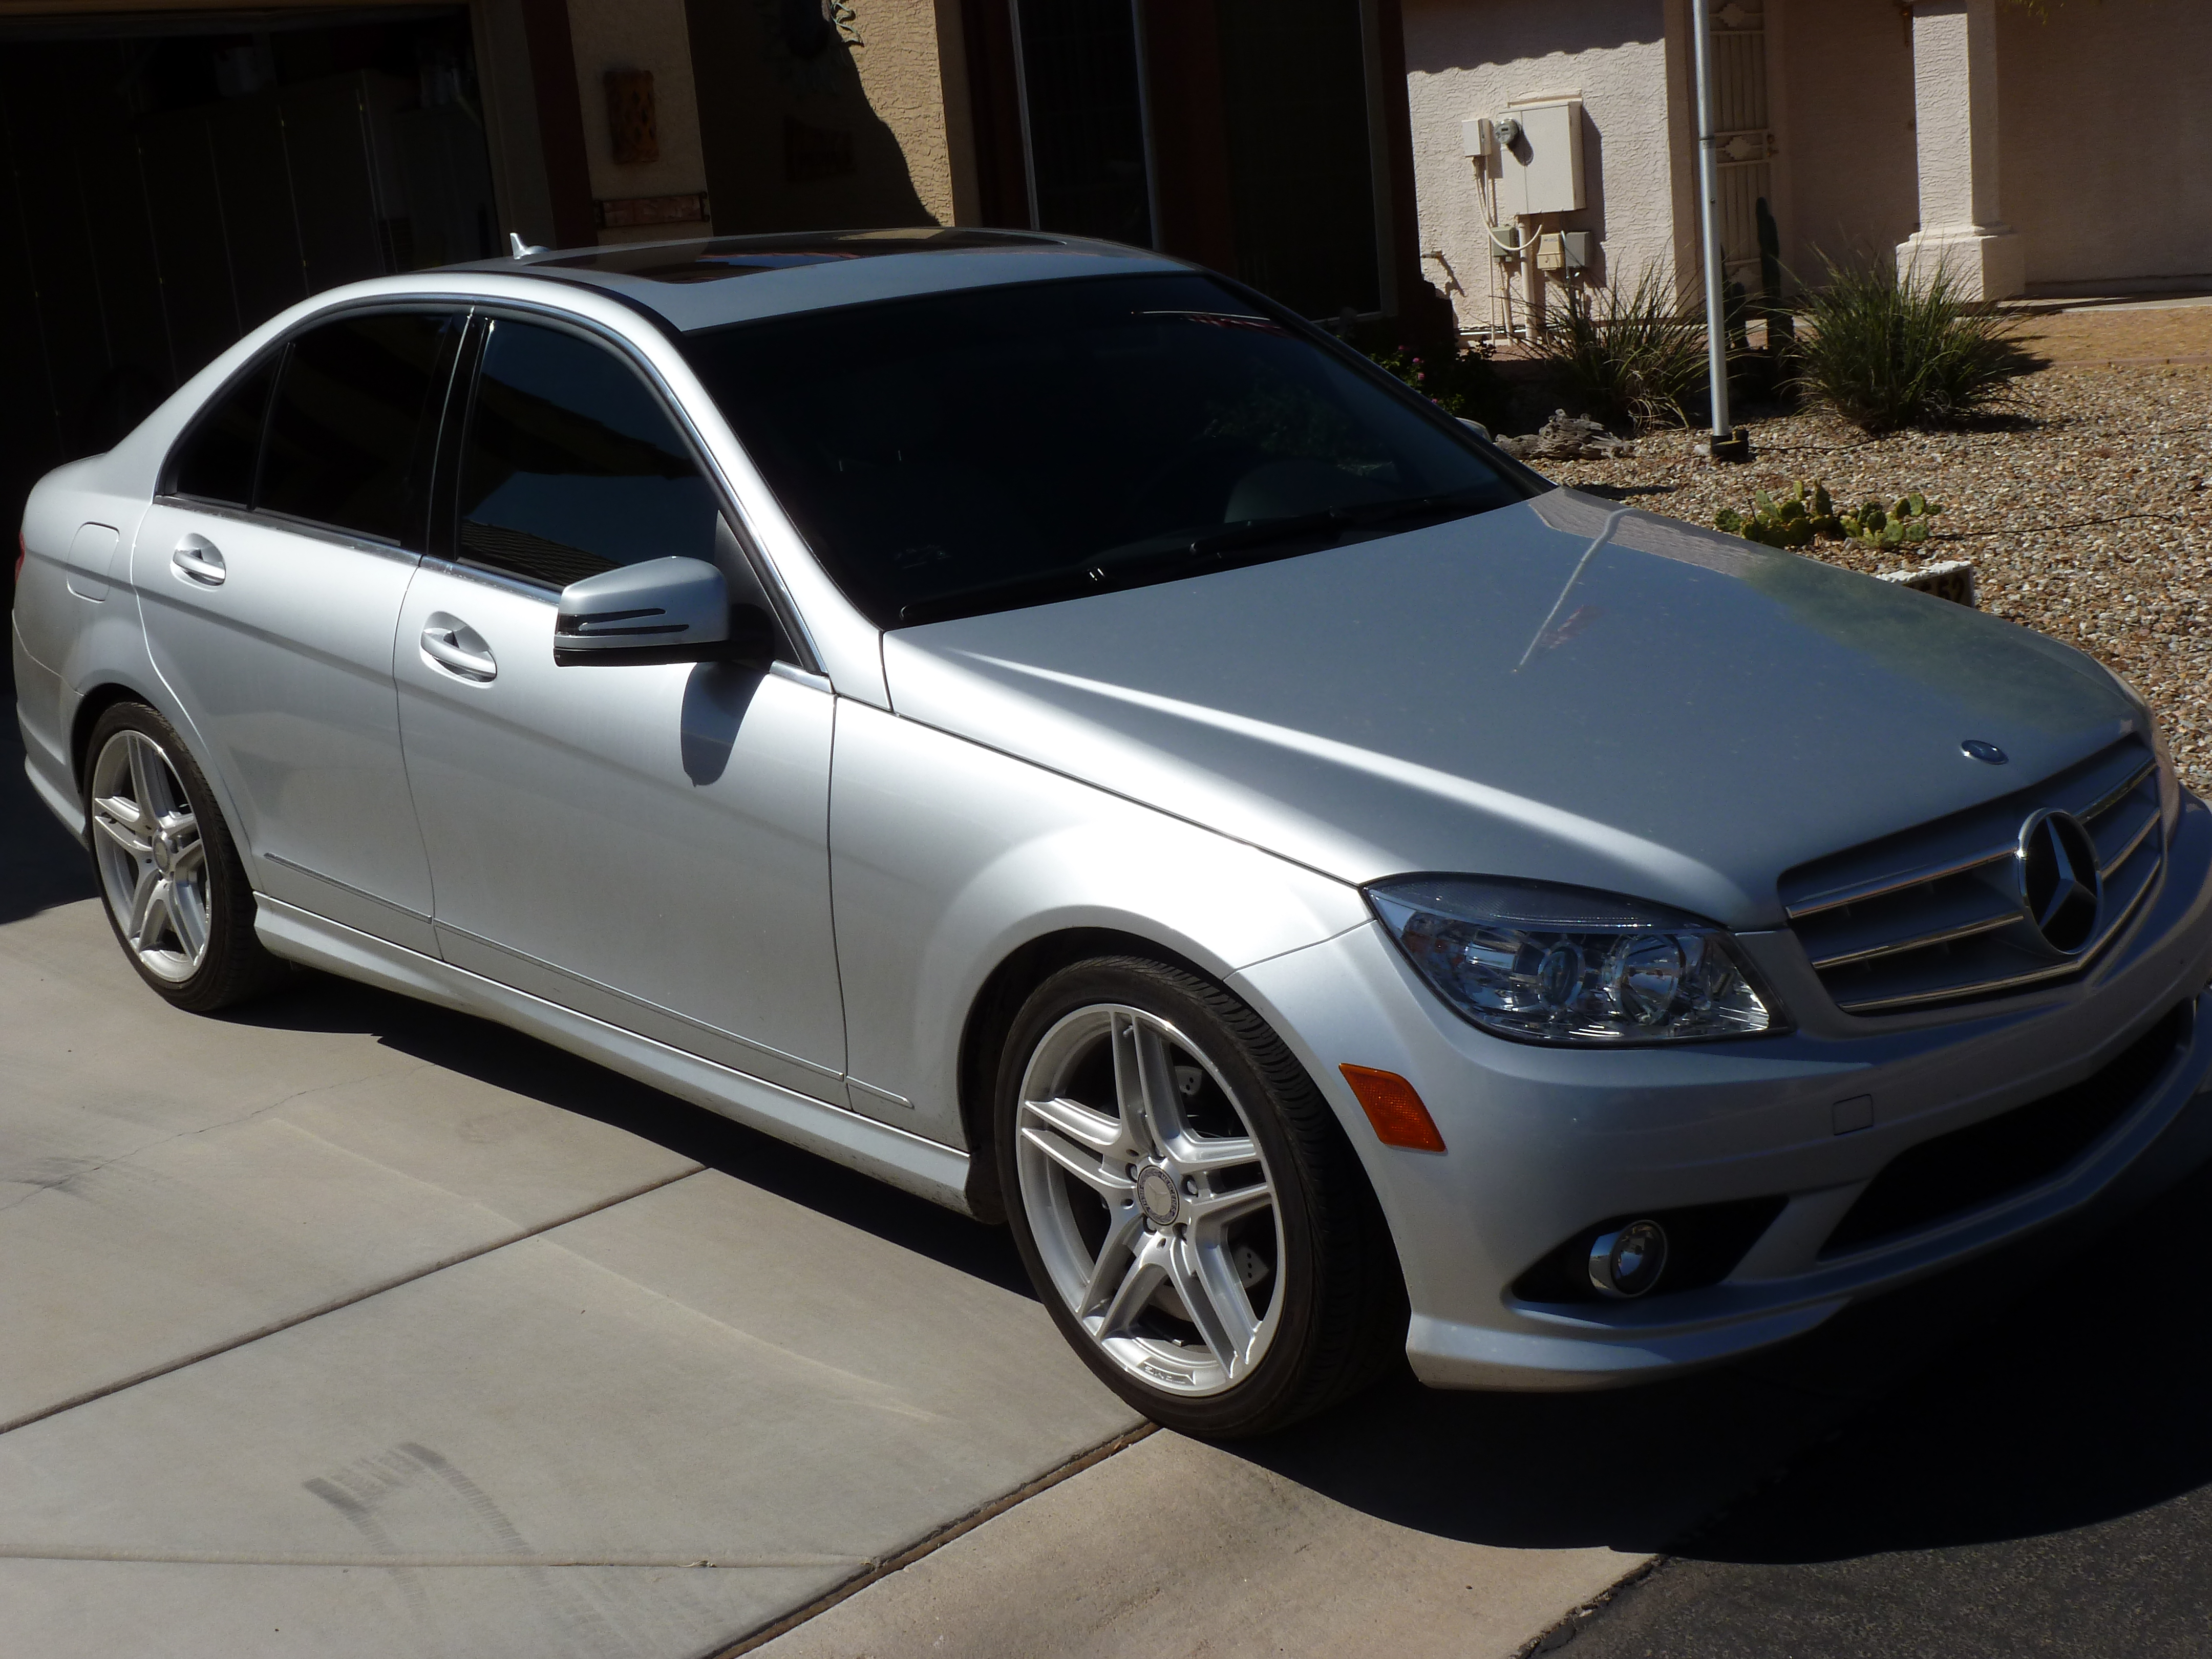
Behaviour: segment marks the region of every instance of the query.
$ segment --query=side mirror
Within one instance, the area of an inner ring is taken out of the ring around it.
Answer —
[[[667,556],[607,571],[568,585],[560,597],[555,626],[555,661],[559,665],[688,662],[731,659],[766,665],[778,649],[779,635],[772,618],[752,605],[732,608],[723,573],[703,560]]]

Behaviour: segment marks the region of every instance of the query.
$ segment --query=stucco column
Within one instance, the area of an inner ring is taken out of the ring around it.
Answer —
[[[1957,282],[1964,297],[1995,299],[2019,294],[2024,286],[2025,261],[2021,238],[2002,221],[2001,208],[1996,0],[1916,0],[1911,8],[1920,228],[1897,250],[1900,270],[1925,276],[1942,267]]]

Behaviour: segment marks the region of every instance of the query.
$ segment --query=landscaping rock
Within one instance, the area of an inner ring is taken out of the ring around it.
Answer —
[[[1907,587],[1972,608],[1978,605],[1975,565],[1970,561],[1951,560],[1934,562],[1921,567],[1874,573],[1877,579]]]
[[[1584,417],[1570,416],[1564,409],[1558,410],[1537,433],[1498,440],[1499,447],[1516,458],[1524,459],[1610,459],[1632,458],[1635,453],[1633,444],[1610,433],[1601,423]]]

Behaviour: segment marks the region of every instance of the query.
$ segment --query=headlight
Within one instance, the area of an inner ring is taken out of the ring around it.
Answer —
[[[1784,1029],[1778,1007],[1756,988],[1727,933],[1680,913],[1588,890],[1474,877],[1419,876],[1373,884],[1364,890],[1375,912],[1417,969],[1455,1010],[1484,1030],[1518,1040],[1589,1046],[1617,1046],[1733,1036]]]

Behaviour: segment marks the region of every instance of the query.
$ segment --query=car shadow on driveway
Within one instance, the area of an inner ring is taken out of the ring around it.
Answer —
[[[216,1017],[271,1029],[367,1034],[398,1052],[525,1097],[622,1128],[763,1189],[1026,1297],[1032,1292],[1008,1233],[972,1220],[522,1034],[483,1019],[311,971],[295,991]]]
[[[11,697],[0,720],[0,925],[96,895],[89,857],[33,791],[25,770],[25,752]]]
[[[1820,1561],[2039,1535],[2120,1517],[2212,1483],[2212,1415],[2204,1409],[2205,1376],[2212,1366],[2212,1281],[2193,1274],[2203,1218],[2212,1212],[2212,1170],[2201,1170],[2130,1217],[2094,1218],[1853,1310],[1799,1340],[1735,1365],[1661,1384],[1582,1395],[1445,1395],[1401,1378],[1243,1455],[1358,1509],[1416,1528],[1493,1545],[1545,1547],[1589,1545],[1750,1564]]]

